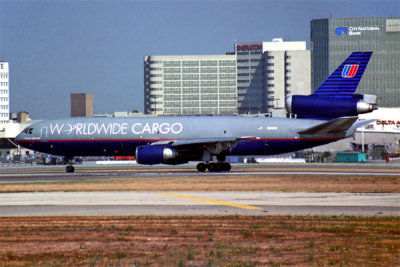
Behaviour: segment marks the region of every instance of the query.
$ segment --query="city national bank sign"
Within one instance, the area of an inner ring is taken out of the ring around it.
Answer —
[[[355,27],[337,27],[335,30],[335,34],[339,36],[343,34],[346,35],[350,35],[352,36],[357,35],[361,35],[364,33],[369,33],[373,32],[380,31],[380,27],[374,26],[357,26]]]

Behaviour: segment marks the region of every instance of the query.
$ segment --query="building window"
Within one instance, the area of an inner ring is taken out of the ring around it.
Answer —
[[[199,61],[183,61],[182,64],[182,66],[199,66]]]
[[[215,60],[205,60],[201,61],[201,66],[217,66],[217,61]]]

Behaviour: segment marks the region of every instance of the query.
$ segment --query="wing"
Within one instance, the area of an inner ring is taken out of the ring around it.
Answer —
[[[180,151],[190,150],[192,151],[207,150],[212,154],[217,155],[224,151],[228,151],[232,148],[235,147],[238,141],[249,139],[254,139],[255,137],[246,136],[244,137],[224,137],[202,138],[190,139],[170,140],[160,141],[152,143],[151,145],[167,145],[171,147],[175,148]]]

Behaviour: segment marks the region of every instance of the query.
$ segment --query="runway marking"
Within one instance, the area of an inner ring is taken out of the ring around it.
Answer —
[[[206,202],[219,205],[230,206],[245,209],[251,210],[262,209],[262,208],[254,206],[245,205],[229,202],[216,200],[212,199],[208,199],[196,197],[182,195],[167,193],[158,193],[158,195],[173,197],[186,199],[198,201]]]

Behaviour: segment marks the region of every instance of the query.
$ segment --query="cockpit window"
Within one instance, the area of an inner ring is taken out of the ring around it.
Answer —
[[[25,128],[23,132],[24,133],[29,134],[33,134],[33,128]]]

